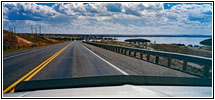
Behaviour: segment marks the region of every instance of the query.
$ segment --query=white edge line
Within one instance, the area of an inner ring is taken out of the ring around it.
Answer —
[[[81,44],[81,46],[88,50],[89,51],[102,60],[108,64],[112,67],[114,68],[125,75],[130,75],[119,68],[109,62],[98,55],[94,53],[94,52],[90,50],[86,47]]]
[[[4,60],[8,59],[22,55],[27,54],[33,52],[38,51],[38,50],[35,50],[27,52],[14,55],[7,57],[3,58]],[[42,49],[38,49],[40,50]]]
[[[5,60],[8,59],[22,55],[26,54],[37,51],[45,49],[51,46],[47,46],[43,48],[38,48],[38,49],[26,52],[14,55],[13,55],[6,57],[2,58]],[[53,46],[59,45],[57,44]]]

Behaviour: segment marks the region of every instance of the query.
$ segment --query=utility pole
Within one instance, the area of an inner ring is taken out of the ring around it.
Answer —
[[[11,31],[13,34],[13,27],[11,27]]]
[[[8,30],[10,33],[11,30],[10,29],[10,25]]]
[[[13,29],[10,25],[9,28],[9,32],[13,32]]]
[[[41,36],[41,26],[40,24],[39,29],[40,32],[39,32]]]
[[[37,28],[35,28],[35,32],[37,35]]]
[[[12,32],[16,33],[16,27],[14,26],[13,30],[14,28],[14,31]]]
[[[31,32],[33,35],[33,26],[31,24]]]

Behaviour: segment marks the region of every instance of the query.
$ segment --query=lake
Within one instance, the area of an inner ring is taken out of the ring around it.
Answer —
[[[199,42],[203,40],[211,38],[212,37],[111,37],[117,39],[116,41],[119,41],[124,42],[124,40],[129,39],[138,39],[142,38],[143,39],[147,39],[151,41],[151,43],[162,44],[169,44],[174,43],[181,44],[185,44],[186,46],[190,44],[194,45],[198,45],[202,46]]]

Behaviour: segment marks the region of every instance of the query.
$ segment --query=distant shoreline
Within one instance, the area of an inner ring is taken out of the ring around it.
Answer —
[[[212,36],[206,35],[138,35],[130,36],[126,36],[122,35],[124,36],[107,36],[108,37],[189,37],[193,38],[198,37],[198,38],[205,37],[203,38],[207,37],[212,38]],[[106,37],[106,36],[105,36],[105,37]]]
[[[213,37],[210,35],[93,35],[96,36],[101,36],[114,37]]]
[[[206,39],[213,38],[211,37],[113,37],[112,38],[117,40],[115,41],[119,41],[124,42],[124,40],[129,39],[147,39],[151,41],[151,43],[156,44],[154,43],[159,44],[173,44],[171,43],[177,44],[192,45],[197,45],[202,46],[200,43],[200,41],[202,41]]]
[[[62,36],[63,35],[68,36],[72,36],[87,37],[208,37],[212,38],[212,35],[157,35],[159,34],[155,35],[129,35],[115,34],[58,34],[44,33],[46,35],[53,35]],[[32,34],[30,33],[21,33],[24,34]]]

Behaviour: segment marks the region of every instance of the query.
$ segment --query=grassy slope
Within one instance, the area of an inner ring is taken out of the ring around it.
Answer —
[[[50,39],[38,36],[34,34],[20,34],[22,33],[17,34],[9,32],[4,30],[3,33],[3,53],[7,53],[10,52],[23,50],[37,47],[45,46],[54,44],[58,43],[62,43],[63,41],[54,40],[56,41],[54,41]],[[20,44],[17,39],[17,36],[23,39],[24,40],[26,40],[32,42],[32,45],[28,46],[24,45],[25,44]]]

